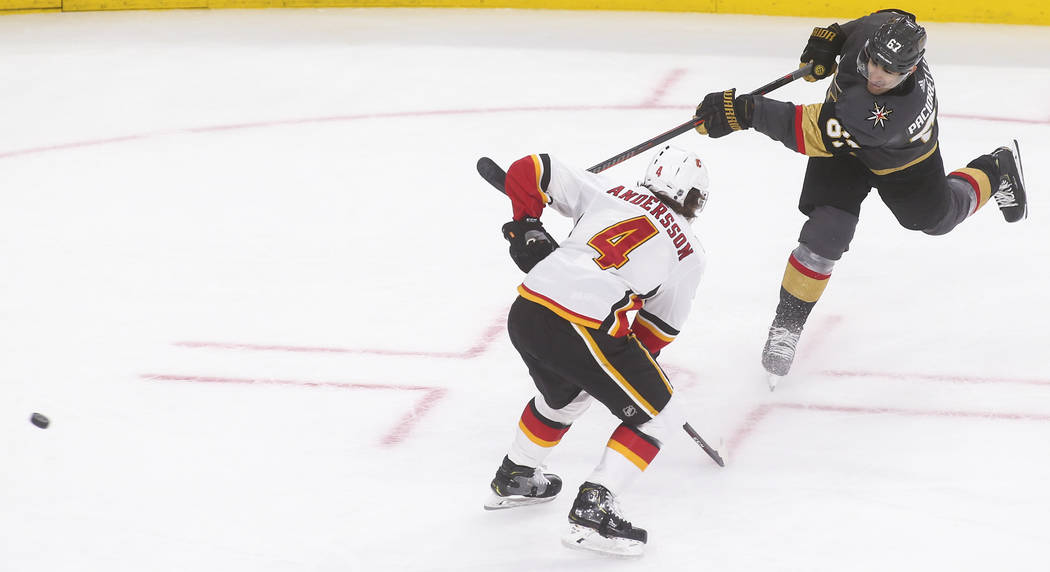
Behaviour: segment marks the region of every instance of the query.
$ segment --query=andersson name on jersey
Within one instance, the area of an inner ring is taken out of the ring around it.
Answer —
[[[637,205],[650,213],[666,230],[669,237],[673,239],[673,244],[678,250],[678,260],[682,260],[694,252],[685,235],[680,233],[680,227],[674,220],[673,213],[661,202],[655,196],[627,189],[623,186],[618,186],[605,192],[632,204]],[[656,208],[649,208],[655,203]]]

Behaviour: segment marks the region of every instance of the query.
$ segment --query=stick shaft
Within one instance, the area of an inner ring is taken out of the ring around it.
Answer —
[[[701,125],[704,121],[694,118],[671,129],[649,140],[589,168],[589,172],[598,173],[665,142]],[[751,92],[750,95],[764,95],[812,72],[812,64],[809,64],[764,85]]]

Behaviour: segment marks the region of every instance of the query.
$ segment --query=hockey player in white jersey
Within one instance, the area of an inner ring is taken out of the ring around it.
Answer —
[[[648,533],[625,519],[615,501],[654,459],[667,435],[683,421],[670,419],[673,387],[655,357],[674,339],[686,320],[705,265],[705,254],[689,224],[708,202],[707,168],[695,154],[665,145],[653,159],[638,185],[621,185],[603,176],[569,167],[544,154],[524,157],[509,166],[504,187],[513,204],[513,220],[502,227],[512,258],[527,274],[507,317],[510,338],[527,367],[539,393],[523,409],[513,443],[491,483],[492,494],[485,508],[500,509],[553,500],[563,486],[559,476],[544,472],[544,460],[595,398],[622,421],[609,438],[598,466],[581,486],[569,514],[569,532],[562,540],[567,546],[623,555],[641,555]],[[576,222],[568,238],[559,247],[539,220],[546,206]],[[637,310],[632,323],[628,315]]]

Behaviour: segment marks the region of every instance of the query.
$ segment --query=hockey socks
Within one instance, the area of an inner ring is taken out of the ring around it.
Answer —
[[[513,443],[490,485],[492,493],[484,506],[488,510],[508,508],[550,501],[561,491],[562,481],[557,475],[543,472],[543,463],[553,448],[570,428],[570,423],[561,423],[549,417],[558,417],[565,421],[575,420],[587,408],[590,398],[582,392],[579,397],[562,410],[553,410],[539,397],[529,401],[521,414]]]
[[[826,287],[834,262],[811,253],[804,245],[800,245],[790,256],[782,281],[781,298],[777,311],[777,319],[783,327],[800,330],[816,302],[820,297]]]
[[[964,188],[969,200],[970,208],[967,216],[971,216],[987,203],[994,191],[991,183],[992,179],[986,171],[980,168],[967,167],[951,172],[948,176],[948,183],[953,192],[957,188]],[[981,159],[970,162],[970,165],[981,165]],[[966,186],[959,187],[959,182]]]
[[[542,465],[554,446],[558,444],[571,425],[557,422],[544,415],[537,406],[537,399],[535,398],[528,402],[520,417],[516,434],[508,456],[516,463],[536,467]]]
[[[835,261],[816,254],[805,244],[801,244],[791,253],[784,275],[780,291],[780,300],[762,354],[762,366],[773,376],[784,376],[789,372],[793,362],[799,337],[811,311],[827,286]],[[775,386],[777,381],[771,377],[769,384],[772,390]]]

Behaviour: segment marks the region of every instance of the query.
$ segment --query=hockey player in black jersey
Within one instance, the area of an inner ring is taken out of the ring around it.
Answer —
[[[751,127],[809,158],[798,209],[809,218],[802,227],[798,246],[791,252],[780,289],[780,298],[762,355],[762,364],[770,374],[770,388],[790,369],[802,328],[825,287],[836,261],[847,251],[857,225],[861,204],[873,187],[903,227],[933,235],[945,234],[994,198],[1007,222],[1016,222],[1026,217],[1027,207],[1018,143],[998,148],[945,175],[938,142],[937,95],[932,73],[924,58],[927,34],[912,14],[899,10],[882,10],[849,22],[814,29],[800,57],[802,65],[815,64],[807,82],[832,77],[823,104],[798,105],[753,95],[736,95],[735,89],[708,94],[697,108],[698,132],[716,138]]]

